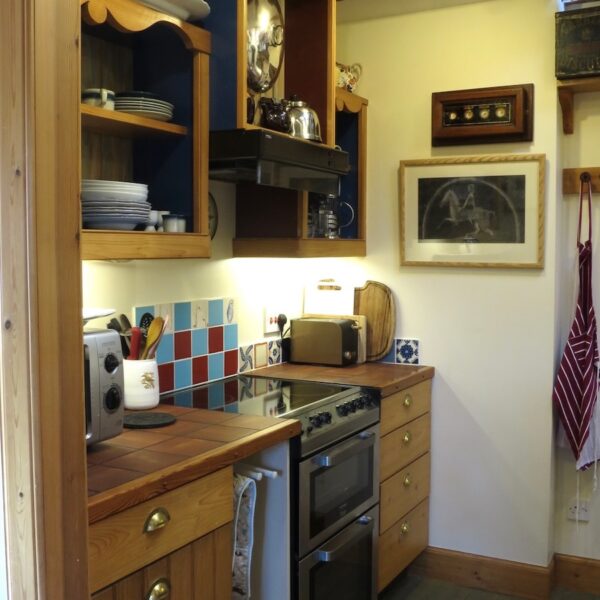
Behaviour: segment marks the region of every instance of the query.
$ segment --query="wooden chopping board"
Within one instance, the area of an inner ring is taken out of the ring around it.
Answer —
[[[384,357],[389,351],[393,343],[396,323],[395,312],[395,306],[391,289],[383,283],[368,280],[362,288],[355,288],[354,305],[354,315],[365,315],[367,319],[367,338],[366,361],[377,361]]]

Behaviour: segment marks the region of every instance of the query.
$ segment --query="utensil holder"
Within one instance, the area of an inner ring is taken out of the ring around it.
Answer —
[[[156,359],[144,360],[129,360],[125,359],[123,362],[124,376],[124,404],[126,409],[139,410],[153,408],[159,404],[159,382],[158,367]]]

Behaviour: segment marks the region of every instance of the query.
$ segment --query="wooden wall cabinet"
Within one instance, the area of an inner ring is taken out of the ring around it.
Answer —
[[[430,422],[431,380],[427,380],[382,399],[381,407],[380,478],[380,525],[379,548],[378,591],[382,590],[416,558],[428,545],[430,473]]]
[[[233,481],[232,468],[228,467],[92,524],[89,529],[89,581],[94,600],[115,600],[123,598],[170,598],[181,600],[229,600],[231,596],[231,562],[232,558],[231,523],[233,516]],[[159,595],[160,588],[171,591],[168,595]],[[154,587],[155,596],[148,595]]]
[[[81,233],[81,256],[85,259],[184,258],[210,256],[210,238],[208,232],[208,145],[209,113],[208,90],[211,35],[205,30],[130,0],[81,0],[82,28],[82,89],[104,87],[114,91],[141,90],[150,91],[175,104],[174,124],[153,119],[81,104],[82,143],[82,178],[141,182],[149,184],[151,201],[154,209],[180,213],[186,216],[188,233],[100,230],[83,229]]]

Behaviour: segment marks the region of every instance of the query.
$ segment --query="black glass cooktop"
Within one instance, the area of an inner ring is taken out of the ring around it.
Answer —
[[[235,413],[277,417],[286,415],[350,389],[348,386],[312,382],[253,377],[238,375],[238,376],[162,396],[161,403],[185,407],[209,409]]]

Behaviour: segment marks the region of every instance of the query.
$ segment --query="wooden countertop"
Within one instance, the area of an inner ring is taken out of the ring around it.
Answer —
[[[383,398],[427,379],[433,378],[435,370],[431,366],[390,364],[377,362],[367,362],[360,364],[338,367],[285,363],[254,370],[248,373],[254,376],[283,378],[293,380],[321,381],[326,383],[345,384],[376,388],[380,390]]]
[[[301,427],[297,420],[245,415],[195,408],[190,408],[161,404],[154,411],[172,413],[178,418],[174,424],[155,429],[131,429],[112,439],[99,443],[88,449],[87,455],[88,503],[88,520],[90,524],[175,488],[223,467],[230,465],[261,450],[300,434]]]

